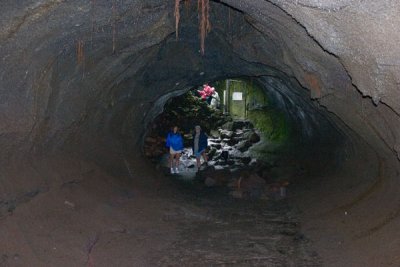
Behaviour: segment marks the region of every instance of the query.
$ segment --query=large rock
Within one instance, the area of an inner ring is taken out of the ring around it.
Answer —
[[[212,147],[207,154],[208,155],[208,159],[211,160],[213,159],[216,154],[217,150],[215,147]]]
[[[231,139],[234,133],[234,132],[230,130],[226,130],[222,129],[218,132],[220,132],[220,138],[223,139]]]
[[[236,145],[236,149],[237,149],[242,152],[244,152],[248,150],[251,146],[252,144],[251,142],[247,140],[244,140],[240,142]]]
[[[260,137],[259,134],[254,131],[251,131],[244,133],[244,138],[248,140],[249,142],[253,143],[253,144],[258,142],[260,141]]]

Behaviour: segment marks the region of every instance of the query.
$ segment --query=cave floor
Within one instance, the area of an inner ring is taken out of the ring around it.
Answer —
[[[298,266],[321,266],[318,256],[312,249],[312,243],[300,232],[300,226],[295,213],[290,207],[286,200],[277,201],[263,200],[237,200],[229,196],[227,190],[220,188],[208,188],[182,182],[175,181],[176,188],[180,191],[180,196],[186,205],[176,208],[168,213],[164,220],[175,222],[178,226],[177,231],[178,239],[166,249],[158,252],[152,263],[159,266]]]
[[[258,200],[239,200],[231,198],[223,189],[201,187],[157,172],[152,164],[133,167],[134,161],[127,161],[131,170],[130,179],[126,179],[126,174],[106,172],[97,165],[81,162],[63,161],[53,158],[42,162],[35,167],[42,175],[60,178],[48,183],[47,187],[30,200],[21,203],[11,212],[0,219],[0,235],[3,239],[0,243],[0,266],[321,266],[318,256],[312,248],[312,243],[301,232],[296,213],[285,200],[278,201]],[[79,176],[75,171],[79,165]]]
[[[361,150],[357,150],[356,160],[346,160],[340,172],[307,172],[318,163],[297,156],[297,161],[291,162],[288,157],[281,165],[281,175],[289,175],[299,165],[305,168],[305,173],[288,186],[287,199],[235,199],[230,196],[228,187],[206,187],[203,183],[190,179],[180,179],[178,175],[171,175],[163,172],[164,167],[158,166],[143,158],[107,152],[95,151],[90,161],[82,160],[79,155],[62,153],[7,165],[0,174],[11,178],[16,176],[33,190],[13,198],[13,204],[8,210],[0,209],[0,266],[218,266],[399,266],[398,250],[400,243],[393,236],[398,218],[391,213],[398,208],[389,195],[383,203],[392,203],[379,210],[380,214],[371,214],[370,203],[376,195],[381,201],[384,196],[377,194],[386,187],[396,193],[396,180],[386,179],[393,176],[385,164],[380,167],[379,158]],[[356,178],[355,174],[362,165],[363,173]],[[328,170],[320,156],[321,169]],[[380,238],[369,242],[379,232]],[[369,220],[358,220],[370,214]],[[361,164],[369,161],[368,167]],[[1,202],[0,207],[8,203]]]

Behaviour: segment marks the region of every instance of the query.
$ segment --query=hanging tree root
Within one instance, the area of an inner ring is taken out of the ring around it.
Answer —
[[[77,61],[78,65],[82,64],[84,61],[84,41],[82,40],[78,40],[77,43],[76,56],[77,54]]]
[[[209,0],[198,0],[199,25],[200,45],[200,50],[202,55],[204,55],[205,51],[205,39],[207,35],[210,31],[211,29],[211,25],[209,19],[209,11],[210,9]],[[180,4],[181,0],[175,0],[175,8],[174,13],[175,19],[176,39],[180,38],[179,37],[179,33],[180,11]],[[190,4],[190,0],[183,0],[187,8],[188,8]]]
[[[180,13],[180,0],[175,0],[175,9],[174,13],[175,19],[176,37],[177,40],[179,36],[179,29]]]
[[[198,9],[200,21],[199,24],[200,42],[200,46],[202,55],[204,55],[205,51],[205,39],[207,35],[210,31],[211,27],[209,19],[209,0],[198,0]]]

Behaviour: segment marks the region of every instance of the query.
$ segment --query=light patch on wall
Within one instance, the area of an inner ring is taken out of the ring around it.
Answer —
[[[242,101],[243,99],[243,93],[241,92],[233,92],[232,96],[232,100],[237,101]]]

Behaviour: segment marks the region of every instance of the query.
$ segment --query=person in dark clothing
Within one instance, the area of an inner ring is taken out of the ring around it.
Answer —
[[[179,162],[182,151],[184,148],[183,143],[183,139],[181,135],[178,131],[178,127],[174,126],[172,131],[168,134],[166,141],[166,146],[167,148],[168,146],[170,155],[169,160],[171,170],[171,174],[175,174],[174,173],[178,174],[179,172]]]
[[[201,159],[201,155],[203,158],[205,163],[207,163],[208,159],[206,153],[206,149],[208,145],[208,136],[202,131],[200,126],[196,126],[193,135],[193,144],[192,148],[193,150],[193,154],[195,155],[198,169],[201,166],[200,161]]]

